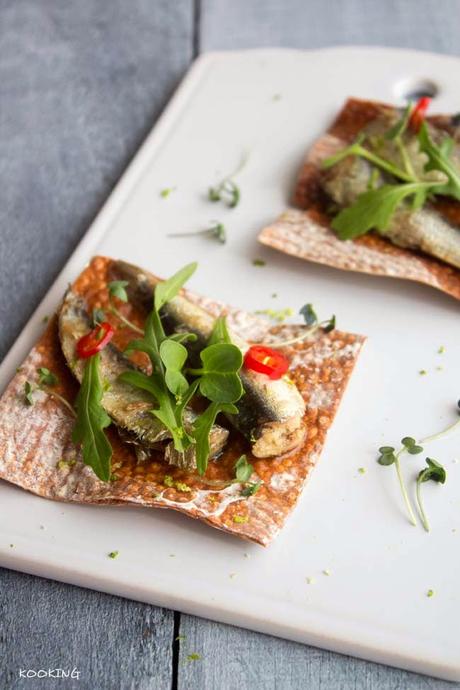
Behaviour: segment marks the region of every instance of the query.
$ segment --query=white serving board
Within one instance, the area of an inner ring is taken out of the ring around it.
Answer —
[[[205,55],[195,63],[171,103],[0,368],[0,384],[3,388],[43,327],[40,319],[55,309],[66,286],[95,252],[128,259],[166,276],[193,258],[201,262],[191,288],[250,310],[291,306],[296,309],[311,301],[324,318],[336,312],[340,328],[367,334],[369,338],[331,431],[320,462],[295,511],[277,540],[265,550],[168,511],[112,507],[87,507],[47,501],[5,483],[0,484],[0,565],[172,608],[448,679],[460,679],[459,621],[460,617],[460,465],[452,462],[460,453],[458,436],[432,445],[427,453],[446,463],[449,476],[446,486],[424,486],[433,528],[430,534],[409,525],[404,516],[394,470],[376,465],[376,448],[384,442],[396,444],[403,435],[424,436],[455,420],[455,403],[460,394],[458,348],[460,329],[458,302],[432,289],[405,282],[345,273],[297,260],[257,245],[256,232],[286,207],[305,148],[323,131],[348,95],[400,103],[403,85],[429,79],[440,89],[432,110],[459,111],[458,85],[459,61],[453,58],[389,49],[345,48],[308,52],[269,50]],[[245,149],[251,156],[239,178],[243,202],[233,211],[205,200],[208,186],[236,167]],[[229,230],[225,247],[203,238],[170,239],[168,233],[198,229],[217,217]],[[409,486],[425,456],[404,460]],[[268,263],[261,269],[251,264],[254,257],[263,257]],[[168,199],[159,196],[164,187],[177,187]],[[115,548],[121,553],[116,561],[106,555]],[[445,345],[445,355],[436,354],[440,345]]]

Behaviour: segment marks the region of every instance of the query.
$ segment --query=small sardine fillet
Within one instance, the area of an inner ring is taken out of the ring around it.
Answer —
[[[283,379],[271,380],[266,376],[243,368],[240,373],[245,393],[237,405],[239,414],[229,416],[230,422],[251,441],[253,454],[257,457],[270,457],[277,456],[292,450],[300,445],[305,436],[303,417],[305,410],[305,403],[296,387]],[[210,314],[181,295],[177,295],[162,309],[162,317],[168,333],[182,330],[194,332],[199,338],[196,344],[187,345],[192,359],[206,344],[211,334],[214,324],[214,319]],[[119,261],[114,266],[114,273],[118,279],[128,280],[129,284],[127,289],[130,300],[141,306],[147,311],[151,310],[153,302],[152,293],[159,279],[135,266]],[[250,345],[235,333],[231,332],[232,341],[244,354]]]

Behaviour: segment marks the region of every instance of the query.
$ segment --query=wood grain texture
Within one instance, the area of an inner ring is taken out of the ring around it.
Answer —
[[[4,689],[29,690],[40,687],[50,690],[63,687],[81,690],[111,690],[118,688],[137,690],[163,690],[170,687],[172,661],[173,613],[155,607],[100,593],[1,569],[0,575],[0,688]],[[19,677],[19,669],[50,669],[79,670],[79,680],[61,679],[28,679]]]
[[[451,683],[352,658],[280,639],[193,617],[182,615],[180,633],[182,637],[178,671],[178,690],[198,689],[203,690],[239,690],[246,688],[253,690],[438,690],[452,690],[459,686]],[[202,659],[192,660],[189,654],[200,654]]]
[[[410,48],[458,55],[458,27],[460,20],[460,4],[454,0],[397,0],[233,0],[201,0],[200,50],[236,49],[266,46],[278,46],[309,49],[338,45],[375,45]]]
[[[0,7],[1,42],[0,47],[0,137],[2,155],[0,159],[0,221],[1,231],[0,356],[4,355],[28,317],[87,228],[170,96],[191,60],[193,43],[193,0],[129,0],[58,2],[51,0],[2,0]],[[5,290],[14,283],[15,290]]]
[[[51,0],[1,0],[0,5],[0,146],[2,153],[0,157],[0,354],[1,358],[97,212],[168,99],[190,62],[193,46],[193,8],[191,0],[129,0],[58,2]],[[0,688],[73,687],[82,690],[127,688],[163,690],[171,685],[172,666],[173,612],[0,569]],[[66,668],[70,665],[81,670],[80,681],[19,679],[19,668]]]

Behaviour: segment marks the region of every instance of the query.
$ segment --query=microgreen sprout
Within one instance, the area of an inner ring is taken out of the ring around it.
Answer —
[[[302,342],[315,334],[318,330],[322,329],[323,333],[328,333],[335,329],[336,325],[336,318],[334,314],[328,319],[320,322],[312,304],[307,303],[298,311],[303,317],[307,326],[300,335],[288,340],[282,340],[275,342],[270,342],[269,346],[273,348],[286,347]]]
[[[40,367],[37,369],[38,377],[38,381],[36,385],[27,380],[24,385],[24,397],[26,405],[33,406],[35,402],[33,395],[35,391],[41,391],[60,401],[69,411],[73,416],[77,416],[73,407],[68,400],[58,393],[51,389],[59,384],[59,377],[52,371],[45,367]]]
[[[236,170],[231,174],[222,179],[217,185],[209,188],[208,191],[208,199],[213,202],[217,202],[221,201],[231,208],[235,208],[238,204],[241,198],[241,194],[240,189],[233,179],[241,172],[241,171],[246,164],[248,159],[248,153],[245,153],[242,158],[240,163]]]
[[[222,244],[226,244],[226,230],[224,225],[220,222],[216,220],[210,222],[209,226],[201,230],[194,232],[175,233],[171,233],[167,236],[172,237],[183,237],[200,236],[207,237],[211,239],[215,239]]]
[[[435,460],[427,457],[426,460],[427,466],[418,473],[416,484],[416,492],[417,502],[423,527],[427,532],[430,531],[430,525],[423,505],[421,493],[421,484],[431,480],[437,483],[445,484],[447,476],[446,471],[442,465]]]
[[[401,491],[411,524],[416,525],[416,518],[407,492],[402,474],[400,462],[400,456],[404,453],[415,455],[422,453],[425,445],[434,441],[441,439],[454,431],[460,427],[460,418],[457,421],[440,432],[426,437],[418,441],[411,437],[406,436],[401,441],[402,447],[397,451],[393,446],[383,446],[379,448],[379,455],[377,462],[381,465],[386,466],[395,465],[396,470]],[[424,511],[421,499],[420,488],[421,483],[431,480],[444,484],[446,477],[446,473],[443,467],[434,460],[427,458],[428,466],[418,474],[416,489],[417,501],[423,526],[429,532],[429,524]],[[457,404],[458,411],[460,414],[460,399]]]

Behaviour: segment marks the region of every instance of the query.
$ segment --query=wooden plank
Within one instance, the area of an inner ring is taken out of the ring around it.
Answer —
[[[241,690],[247,688],[253,690],[420,690],[455,690],[459,685],[360,660],[295,643],[194,617],[182,615],[180,630],[180,651],[178,673],[178,690],[189,690],[194,687],[203,690]],[[195,660],[189,656],[199,654],[201,658]]]
[[[457,0],[443,0],[442,4],[437,0],[384,0],[302,0],[232,0],[202,0],[200,43],[201,50],[236,49],[266,46],[282,46],[294,48],[313,48],[338,45],[375,45],[412,48],[458,55],[458,28],[460,21],[460,6]]]
[[[40,686],[47,689],[67,687],[82,690],[125,688],[160,690],[170,687],[171,681],[173,622],[172,612],[120,598],[51,581],[0,569],[0,646],[1,652],[0,675],[0,687],[29,690]],[[19,671],[36,670],[60,669],[80,672],[80,677],[75,679],[22,678]]]
[[[98,210],[163,107],[189,63],[193,49],[193,0],[129,0],[113,0],[108,4],[93,0],[65,3],[48,0],[5,1],[0,8],[1,43],[0,48],[0,215],[1,229],[0,258],[0,357],[2,357]],[[71,687],[80,689],[145,688],[163,690],[171,686],[174,613],[148,606],[0,569],[0,688]],[[79,668],[81,680],[19,679],[19,669]]]
[[[83,0],[73,3],[50,0],[23,0],[19,2],[4,2],[0,11],[2,38],[0,49],[0,146],[0,199],[2,238],[0,253],[1,268],[0,281],[0,358],[4,355],[27,318],[88,226],[152,125],[188,66],[193,50],[193,0],[129,0],[111,0],[109,6],[96,0]]]

